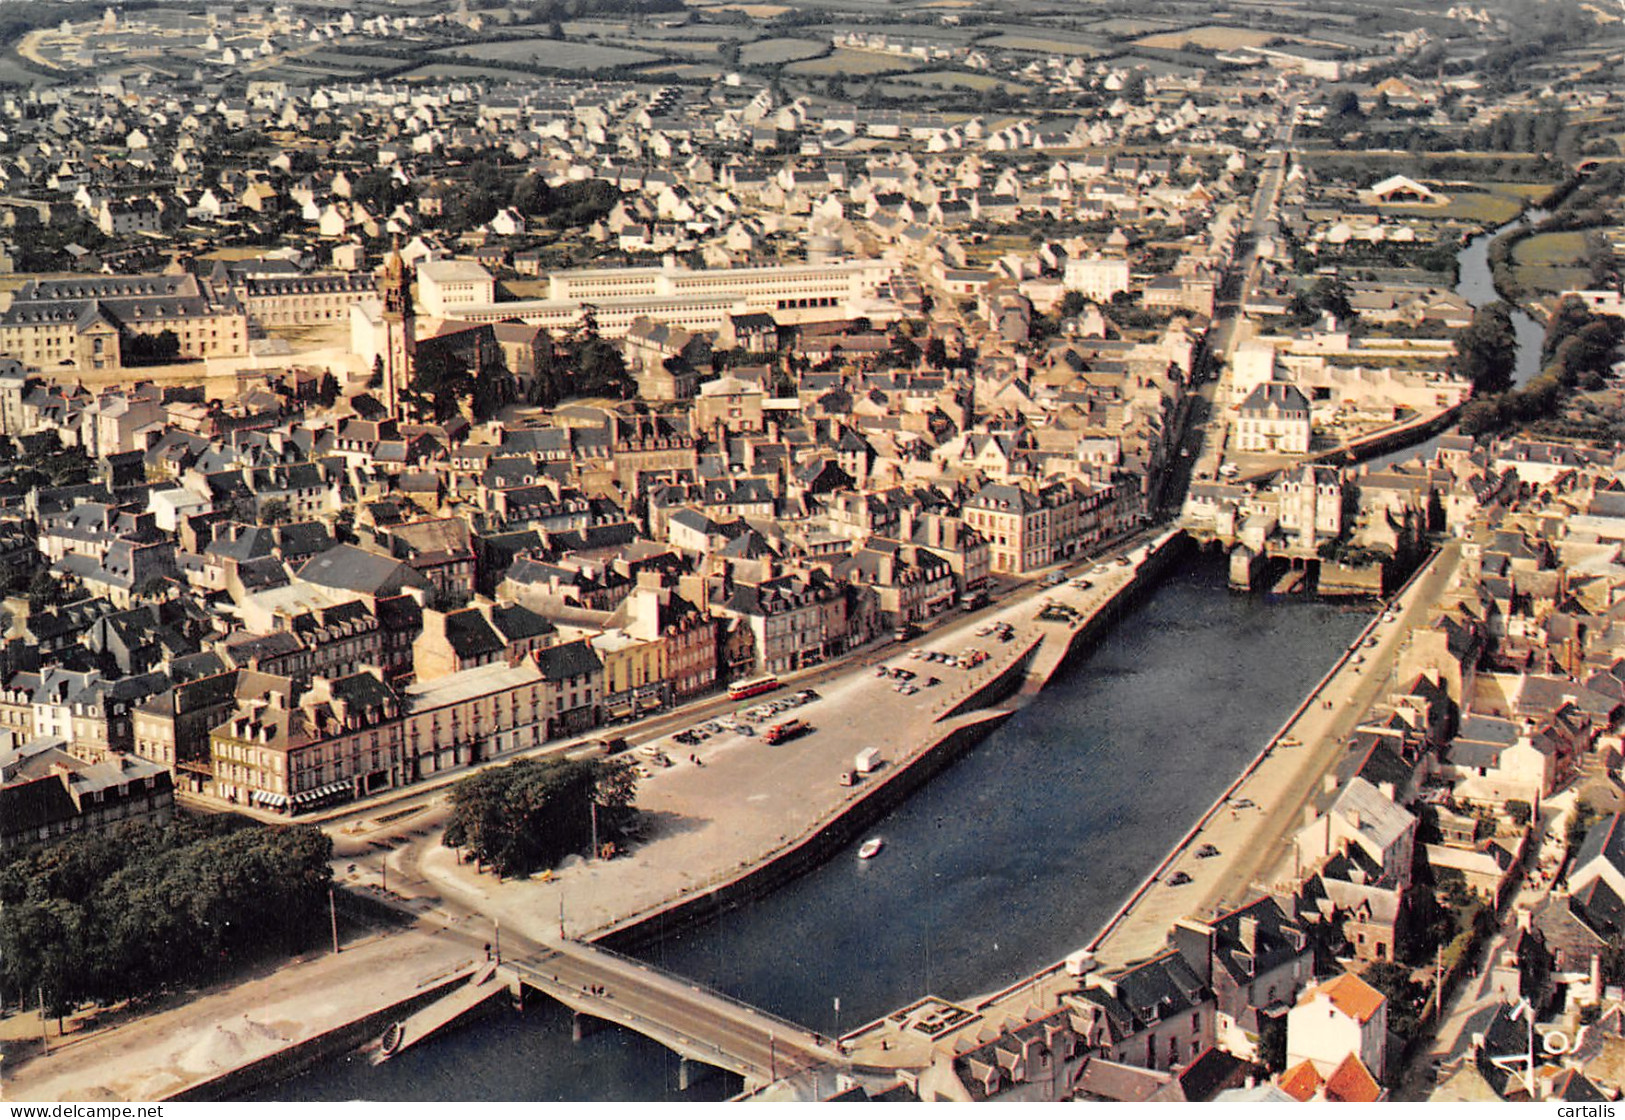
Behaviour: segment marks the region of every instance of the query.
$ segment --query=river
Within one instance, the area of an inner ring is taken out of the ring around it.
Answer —
[[[1497,237],[1526,223],[1536,223],[1548,216],[1544,210],[1532,209],[1493,231],[1474,236],[1458,254],[1458,282],[1454,290],[1476,307],[1498,300],[1488,259],[1489,246]],[[1513,384],[1521,386],[1538,374],[1545,328],[1520,308],[1514,305],[1510,316],[1517,341],[1517,359],[1513,374]],[[1373,470],[1398,462],[1407,461],[1421,455],[1430,457],[1438,442],[1438,436],[1421,443],[1376,457],[1368,461]]]
[[[1285,719],[1370,616],[1314,600],[1230,595],[1223,561],[1205,556],[1181,567],[1137,605],[1088,657],[1065,668],[1036,700],[872,830],[888,841],[881,857],[867,863],[840,856],[769,897],[644,951],[647,959],[824,1032],[845,1031],[929,993],[960,999],[997,989],[1083,945]],[[568,1014],[539,999],[523,1015],[506,1012],[373,1067],[360,1058],[335,1059],[258,1095],[265,1100],[705,1100],[736,1093],[738,1081],[721,1075],[679,1094],[676,1057],[655,1044],[615,1028],[572,1044]]]

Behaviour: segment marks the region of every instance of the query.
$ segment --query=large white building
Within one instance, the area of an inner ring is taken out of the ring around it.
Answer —
[[[1068,260],[1065,266],[1063,280],[1068,289],[1078,291],[1090,299],[1100,303],[1109,302],[1116,293],[1130,291],[1130,270],[1127,258],[1094,256],[1088,258]]]
[[[492,305],[494,298],[495,280],[484,267],[474,262],[454,260],[437,260],[421,262],[417,268],[418,291],[416,299],[426,314],[439,318],[461,317],[464,308]]]
[[[782,265],[740,268],[692,270],[669,263],[660,267],[571,270],[550,274],[548,298],[494,303],[456,302],[444,313],[467,322],[493,322],[515,319],[556,331],[574,329],[589,306],[602,335],[622,336],[638,317],[694,331],[720,330],[732,315],[769,312],[779,324],[863,316],[879,324],[902,317],[901,307],[874,294],[893,274],[893,264],[883,259],[821,265]],[[419,303],[435,315],[423,278],[425,266],[420,266]]]

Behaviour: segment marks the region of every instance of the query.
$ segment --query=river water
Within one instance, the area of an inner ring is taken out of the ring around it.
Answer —
[[[1369,612],[1309,600],[1231,595],[1222,560],[1202,556],[1177,570],[1123,619],[1090,656],[1065,668],[1036,700],[873,829],[887,845],[873,862],[842,855],[765,899],[644,951],[646,959],[826,1033],[849,1030],[928,993],[961,999],[1001,988],[1087,942],[1140,881],[1278,727],[1368,619]],[[539,999],[523,1014],[503,1013],[374,1067],[357,1058],[335,1059],[258,1095],[266,1100],[700,1100],[726,1097],[739,1089],[733,1078],[721,1075],[679,1094],[676,1057],[638,1036],[612,1028],[572,1044],[568,1014]]]
[[[1547,217],[1546,211],[1533,209],[1493,231],[1474,237],[1458,254],[1458,282],[1454,290],[1476,307],[1498,300],[1488,259],[1489,246],[1496,237],[1527,222],[1533,224]],[[1513,375],[1513,384],[1521,386],[1538,374],[1545,332],[1543,326],[1514,304],[1510,316],[1517,341],[1517,360]],[[1376,457],[1368,461],[1373,470],[1420,456],[1430,457],[1439,442],[1437,436],[1418,444]]]

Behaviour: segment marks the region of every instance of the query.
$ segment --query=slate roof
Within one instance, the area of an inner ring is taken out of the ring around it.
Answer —
[[[602,662],[587,640],[582,639],[547,648],[537,652],[538,663],[546,680],[557,681],[580,675],[589,675],[602,669]]]
[[[299,567],[297,575],[301,580],[322,586],[377,595],[392,584],[421,585],[421,578],[391,557],[346,544],[340,544],[312,557]]]

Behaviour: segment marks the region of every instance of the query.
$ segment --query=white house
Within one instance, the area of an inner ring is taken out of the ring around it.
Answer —
[[[1290,382],[1269,382],[1257,386],[1241,404],[1237,424],[1237,446],[1240,451],[1286,454],[1306,454],[1310,448],[1312,424],[1310,403],[1300,390]]]
[[[1288,1014],[1287,1068],[1308,1060],[1323,1077],[1333,1073],[1353,1053],[1379,1081],[1384,1077],[1388,1012],[1385,996],[1353,973],[1345,973],[1307,990]]]

